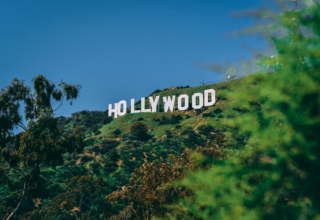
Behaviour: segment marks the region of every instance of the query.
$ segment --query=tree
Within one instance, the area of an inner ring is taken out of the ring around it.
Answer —
[[[30,212],[29,212],[22,216],[22,220],[32,220],[39,219],[43,220],[52,219],[59,219],[63,220],[72,219],[80,220],[97,219],[106,218],[110,215],[113,214],[110,210],[110,206],[104,198],[105,188],[104,184],[101,178],[93,178],[90,176],[85,175],[79,176],[72,177],[66,185],[66,192],[61,193],[51,200],[39,208]]]
[[[320,165],[320,138],[319,134],[320,126],[320,30],[320,3],[315,3],[300,11],[287,11],[278,16],[278,22],[271,26],[272,30],[278,26],[288,33],[285,37],[271,37],[277,50],[277,60],[262,60],[265,66],[279,62],[282,66],[271,74],[261,73],[245,78],[240,82],[248,84],[247,89],[240,92],[230,93],[228,99],[237,101],[237,107],[247,110],[241,116],[230,120],[227,126],[238,127],[240,132],[249,136],[245,147],[238,149],[234,154],[230,153],[230,158],[205,171],[195,172],[183,180],[180,184],[186,187],[194,193],[192,198],[184,199],[175,210],[176,214],[191,213],[201,219],[320,219],[320,193],[319,188],[320,180],[318,176]],[[297,22],[305,30],[309,30],[313,34],[301,36],[292,30],[296,29]]]
[[[108,200],[113,203],[126,203],[127,205],[118,215],[114,215],[110,219],[114,220],[135,219],[150,219],[153,217],[164,217],[170,210],[167,205],[181,197],[186,197],[190,196],[190,191],[183,187],[176,186],[172,183],[177,180],[183,178],[188,171],[193,171],[202,168],[207,168],[212,161],[208,162],[206,156],[211,156],[224,157],[224,153],[211,146],[205,148],[199,147],[194,151],[187,148],[180,156],[172,155],[168,158],[168,161],[156,162],[146,162],[140,167],[135,169],[131,176],[129,183],[125,186],[122,186],[120,190],[115,191],[108,195]]]
[[[83,139],[83,134],[77,127],[72,134],[68,134],[58,129],[57,121],[54,117],[55,112],[63,103],[64,98],[72,104],[72,101],[77,98],[79,94],[80,86],[67,84],[63,81],[57,86],[40,74],[32,79],[33,84],[33,90],[18,79],[13,79],[12,83],[0,91],[0,149],[1,153],[0,172],[1,183],[7,186],[10,190],[14,192],[0,199],[0,203],[5,203],[9,198],[12,202],[13,197],[17,199],[17,205],[13,208],[10,204],[6,204],[9,209],[4,219],[10,219],[19,209],[27,193],[32,194],[41,193],[48,181],[41,178],[40,169],[43,165],[49,165],[54,166],[63,163],[63,153],[81,152],[84,146]],[[20,112],[20,104],[24,102],[24,112],[25,118],[28,122],[27,127],[23,123],[22,116]],[[20,134],[14,135],[13,130],[18,126],[24,130]],[[52,105],[52,101],[61,102],[57,109],[53,109]]]

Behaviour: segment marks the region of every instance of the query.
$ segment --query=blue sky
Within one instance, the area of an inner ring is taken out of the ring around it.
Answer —
[[[234,38],[228,38],[227,34],[240,29],[251,26],[254,22],[249,18],[238,18],[230,16],[231,12],[254,9],[258,8],[263,4],[258,0],[230,0],[226,1],[210,0],[119,0],[109,1],[95,0],[89,1],[61,0],[31,1],[17,0],[1,0],[0,5],[0,89],[9,84],[14,77],[25,80],[26,84],[31,85],[31,79],[41,73],[54,83],[58,83],[62,79],[69,84],[78,84],[82,86],[79,98],[70,106],[66,104],[57,112],[57,116],[61,115],[69,116],[74,112],[84,110],[107,110],[108,104],[124,100],[137,99],[149,95],[152,91],[172,86],[199,85],[202,80],[206,82],[218,80],[225,76],[197,67],[194,63],[234,63],[251,58],[252,54],[244,45],[249,45],[254,48],[261,49],[265,44],[259,36],[245,36]]]

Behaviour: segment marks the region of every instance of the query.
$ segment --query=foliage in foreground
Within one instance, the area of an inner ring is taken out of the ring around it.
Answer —
[[[232,93],[229,98],[237,101],[238,108],[244,109],[246,113],[237,118],[229,120],[229,126],[239,127],[241,133],[249,133],[249,138],[245,147],[241,148],[235,156],[210,169],[193,173],[179,183],[193,192],[193,196],[185,199],[173,207],[176,215],[183,215],[186,220],[190,214],[202,219],[320,219],[320,192],[318,188],[320,181],[319,175],[320,165],[320,88],[320,4],[315,4],[299,12],[287,11],[279,17],[279,25],[288,31],[288,36],[279,39],[273,38],[278,54],[276,58],[263,60],[264,65],[271,65],[278,66],[272,74],[261,73],[246,79],[250,87],[239,93]],[[297,31],[297,25],[310,30],[314,34],[307,36],[301,36]]]

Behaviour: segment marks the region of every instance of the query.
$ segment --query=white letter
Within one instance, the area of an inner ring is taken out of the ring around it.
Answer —
[[[195,109],[199,109],[203,107],[203,94],[201,93],[195,93],[192,97],[192,107]],[[199,103],[197,106],[196,100],[198,96],[199,98]]]
[[[153,98],[154,97],[149,97],[149,101],[151,105],[152,111],[152,112],[156,112],[156,108],[159,100],[159,96],[157,96],[156,96],[154,101]]]
[[[175,96],[172,96],[172,100],[171,97],[167,96],[169,97],[163,97],[163,102],[165,102],[164,111],[167,112],[170,108],[171,113],[173,111],[175,99]]]
[[[204,93],[204,106],[210,106],[214,104],[215,104],[216,100],[215,95],[215,90],[213,89],[207,89],[209,90],[205,90]],[[209,102],[209,93],[211,93],[211,102]]]
[[[145,109],[145,98],[141,98],[141,112],[151,112],[151,109]]]
[[[111,117],[112,115],[110,114],[114,113],[114,118],[117,118],[118,114],[117,115],[118,111],[118,104],[117,103],[113,104],[116,106],[114,107],[116,108],[112,109],[112,104],[109,104],[108,112],[108,116]]]
[[[121,116],[125,115],[126,113],[127,104],[125,100],[121,100],[118,104],[118,115]],[[121,109],[121,105],[123,105],[122,108],[122,112]]]
[[[184,94],[182,96],[181,94],[178,98],[178,110],[179,110],[183,111],[188,109],[189,105],[189,99],[188,95]],[[184,106],[182,106],[182,99],[184,99]]]
[[[139,113],[140,111],[141,110],[136,110],[134,109],[135,105],[135,103],[134,99],[131,99],[131,111],[129,112],[134,113]]]

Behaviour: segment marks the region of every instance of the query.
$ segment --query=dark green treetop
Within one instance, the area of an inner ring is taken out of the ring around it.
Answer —
[[[53,166],[63,163],[63,153],[82,152],[84,145],[83,138],[83,134],[77,127],[72,134],[58,130],[57,121],[54,117],[55,112],[63,103],[64,99],[72,103],[79,95],[80,86],[67,84],[63,81],[57,86],[40,74],[32,79],[33,85],[32,89],[24,84],[24,82],[17,79],[13,79],[12,83],[8,86],[0,91],[0,151],[1,155],[0,160],[0,183],[6,185],[12,190],[19,190],[14,193],[10,194],[4,198],[0,198],[0,203],[4,202],[7,198],[20,194],[18,205],[5,219],[9,219],[18,209],[27,191],[36,189],[43,181],[40,177],[40,171],[41,165],[49,165]],[[24,106],[24,114],[25,120],[29,123],[25,126],[23,123],[23,117],[20,110],[22,102]],[[24,130],[18,134],[14,134],[14,128],[20,127]],[[58,108],[53,109],[52,102],[61,102]],[[15,173],[9,172],[11,170],[17,171]]]

